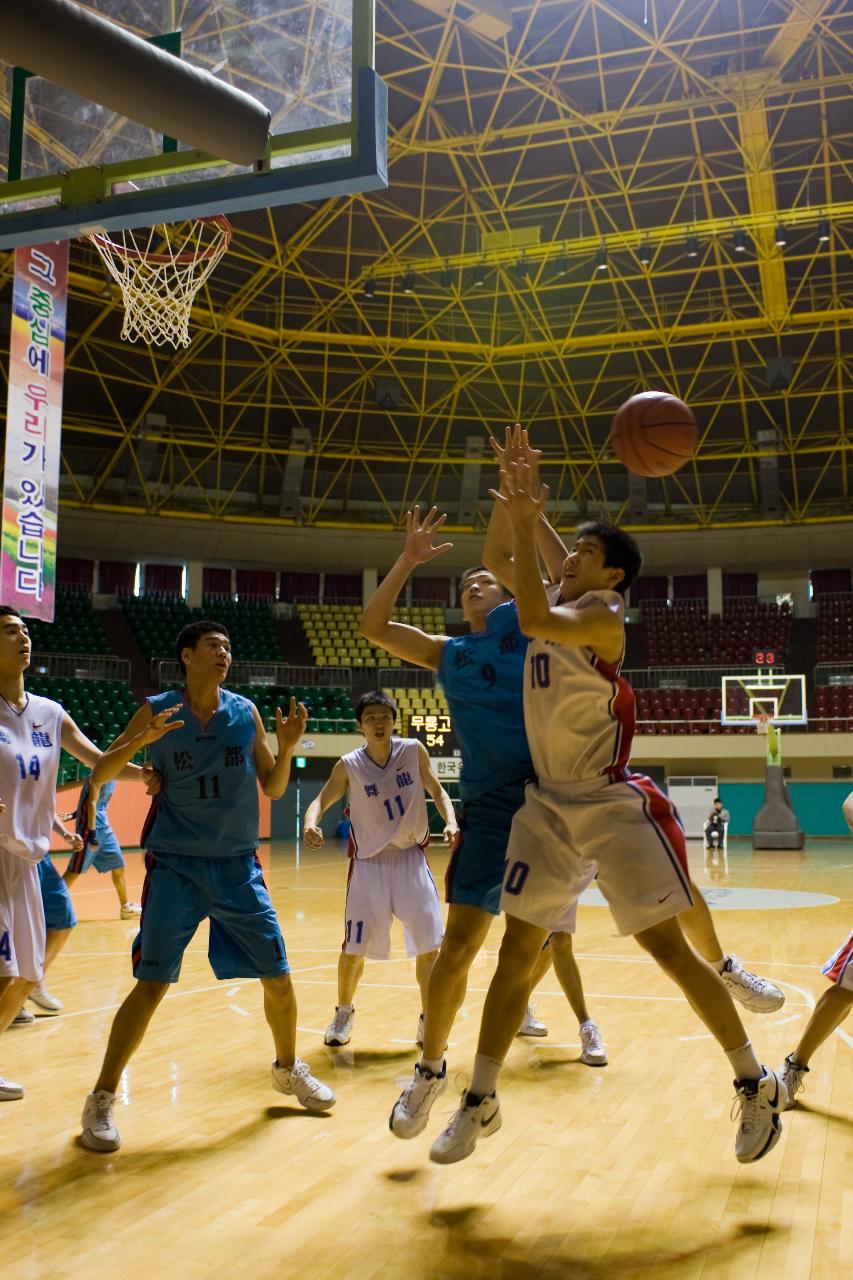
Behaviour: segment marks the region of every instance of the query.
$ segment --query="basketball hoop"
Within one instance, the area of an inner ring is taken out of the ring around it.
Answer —
[[[753,720],[755,724],[756,730],[760,735],[767,736],[772,718],[769,714],[763,713],[758,713],[753,716]]]
[[[195,297],[228,248],[232,237],[232,225],[222,214],[172,225],[160,224],[136,230],[128,228],[112,233],[116,239],[100,232],[89,236],[108,270],[121,289],[125,311],[121,335],[123,340],[135,341],[139,338],[150,345],[189,346],[189,319]]]

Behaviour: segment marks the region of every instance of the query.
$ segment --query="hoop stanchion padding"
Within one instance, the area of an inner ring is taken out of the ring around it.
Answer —
[[[141,339],[150,345],[188,346],[190,342],[189,319],[195,297],[228,248],[232,235],[232,226],[223,215],[194,219],[175,225],[158,224],[149,228],[120,230],[109,236],[99,233],[89,236],[111,275],[122,291],[125,312],[121,335],[123,340],[134,341]]]

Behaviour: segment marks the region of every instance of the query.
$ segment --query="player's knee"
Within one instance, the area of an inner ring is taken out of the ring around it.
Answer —
[[[554,953],[564,956],[573,954],[573,938],[572,934],[564,932],[555,933],[550,936],[550,943]]]
[[[167,983],[145,980],[138,980],[135,993],[138,1000],[152,1008],[156,1008],[163,999],[168,991],[171,984]]]
[[[674,921],[667,921],[662,925],[656,926],[635,935],[636,941],[665,969],[674,970],[680,966],[689,950],[680,929]]]
[[[507,915],[505,931],[499,951],[498,966],[504,973],[513,972],[526,976],[532,972],[540,956],[543,943],[547,937],[546,931]]]
[[[265,993],[276,999],[287,1000],[293,996],[293,987],[290,973],[260,979]]]
[[[454,931],[448,930],[443,938],[440,950],[442,964],[454,972],[463,971],[467,972],[480,948],[479,939],[474,938],[461,931]]]

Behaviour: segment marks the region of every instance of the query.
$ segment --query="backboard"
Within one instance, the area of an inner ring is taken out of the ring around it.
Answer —
[[[748,674],[722,677],[721,724],[726,725],[754,725],[758,716],[768,716],[772,724],[779,726],[807,725],[805,679],[804,675],[789,675],[770,672],[752,672]]]
[[[196,0],[78,0],[86,8],[260,99],[272,113],[271,140],[266,157],[255,166],[240,168],[161,136],[22,68],[6,68],[0,145],[7,158],[8,181],[0,185],[0,248],[106,230],[265,207],[386,185],[387,116],[385,88],[373,70],[375,0]]]

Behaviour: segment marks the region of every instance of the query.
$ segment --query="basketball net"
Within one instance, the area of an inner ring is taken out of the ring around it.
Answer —
[[[89,236],[110,274],[121,289],[124,305],[124,320],[120,337],[128,342],[140,339],[150,345],[189,346],[189,317],[197,294],[228,248],[232,235],[232,225],[223,215],[193,219],[174,225],[158,224],[147,228],[125,229],[112,233],[115,239],[99,232]]]

